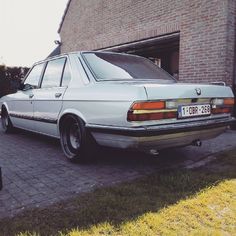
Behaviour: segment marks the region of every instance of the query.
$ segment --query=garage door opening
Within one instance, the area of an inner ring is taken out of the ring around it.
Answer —
[[[165,70],[174,77],[178,79],[179,75],[179,52],[180,32],[164,35],[157,37],[129,43],[107,48],[101,50],[104,51],[108,51],[128,53],[142,56],[150,59],[156,64]]]

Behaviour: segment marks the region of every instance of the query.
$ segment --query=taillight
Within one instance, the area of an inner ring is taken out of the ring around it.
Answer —
[[[163,101],[160,101],[156,102],[141,102],[135,103],[132,105],[132,109],[135,110],[152,110],[165,109],[165,102]]]
[[[227,106],[233,107],[234,105],[234,98],[225,98],[224,101],[224,105]]]
[[[127,116],[127,120],[130,121],[141,121],[156,120],[167,119],[176,118],[177,116],[177,110],[175,109],[167,109],[166,106],[166,102],[164,101],[151,101],[149,102],[137,102],[133,103],[131,107],[128,112]]]
[[[230,113],[228,114],[232,113],[234,104],[234,98],[216,98],[218,99],[213,99],[212,102],[212,114],[217,114],[226,113]]]

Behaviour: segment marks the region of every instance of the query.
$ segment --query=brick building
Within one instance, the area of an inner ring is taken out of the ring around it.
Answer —
[[[69,0],[67,7],[58,31],[61,38],[61,52],[81,50],[106,50],[131,53],[148,57],[172,74],[178,77],[180,81],[187,82],[206,82],[223,81],[232,86],[235,82],[236,68],[235,52],[236,26],[236,0],[116,0]]]

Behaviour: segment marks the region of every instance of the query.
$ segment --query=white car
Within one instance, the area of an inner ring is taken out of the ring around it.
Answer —
[[[193,144],[200,145],[202,140],[215,137],[223,132],[234,119],[231,115],[234,103],[234,98],[230,87],[217,85],[180,83],[163,70],[147,59],[132,55],[104,52],[75,52],[54,57],[35,63],[26,76],[21,89],[16,93],[5,96],[1,99],[2,125],[4,131],[9,132],[15,127],[55,137],[60,139],[62,148],[67,158],[71,160],[77,160],[84,156],[92,140],[100,145],[113,147],[137,149],[155,154],[159,150],[170,147],[183,146]]]

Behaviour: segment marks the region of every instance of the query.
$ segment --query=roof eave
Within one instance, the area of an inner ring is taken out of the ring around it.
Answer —
[[[60,34],[61,29],[64,22],[64,20],[68,11],[70,4],[72,0],[68,0],[65,10],[63,14],[62,19],[60,23],[59,27],[57,31],[58,34]]]

